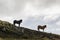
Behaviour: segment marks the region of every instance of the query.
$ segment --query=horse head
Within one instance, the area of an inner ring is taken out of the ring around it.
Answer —
[[[43,26],[46,28],[46,25]]]

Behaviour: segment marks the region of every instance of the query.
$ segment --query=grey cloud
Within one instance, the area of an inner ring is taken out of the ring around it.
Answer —
[[[25,3],[24,4],[24,0],[4,0],[6,1],[2,0],[3,1],[0,0],[0,14],[4,15],[2,14],[7,15],[17,14],[15,13],[17,12],[18,14],[19,10],[21,13],[21,11],[24,7]]]
[[[22,15],[22,13],[19,12],[23,12],[24,8],[25,8],[26,4],[28,2],[28,3],[31,3],[31,5],[33,5],[33,7],[37,8],[37,9],[42,7],[42,9],[48,7],[55,3],[55,0],[10,0],[10,1],[9,0],[6,0],[4,1],[4,0],[2,0],[2,1],[0,0],[0,12],[3,15],[4,14],[4,15],[10,15],[11,17],[12,15],[14,16],[15,15],[19,14]],[[36,3],[38,3],[36,4]],[[24,13],[23,14],[24,14]]]
[[[53,24],[56,25],[56,22],[60,21],[60,15],[57,19],[53,20],[51,20],[49,24]]]
[[[40,8],[47,8],[56,4],[56,0],[34,0],[32,3],[32,4],[34,7],[39,9]]]
[[[24,25],[30,26],[33,27],[31,26],[36,27],[38,25],[45,25],[45,23],[42,19],[44,18],[44,16],[40,16],[36,18],[34,17],[28,17],[26,21],[25,20]]]

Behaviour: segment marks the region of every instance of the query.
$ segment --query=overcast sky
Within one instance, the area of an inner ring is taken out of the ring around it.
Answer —
[[[11,23],[13,23],[13,20],[17,19],[15,20],[23,19],[23,21],[21,25],[21,26],[31,29],[37,30],[37,26],[40,25],[47,25],[47,29],[46,27],[45,32],[53,33],[58,34],[60,34],[60,0],[0,0],[0,20],[7,21]],[[42,30],[41,29],[41,31],[42,31]]]

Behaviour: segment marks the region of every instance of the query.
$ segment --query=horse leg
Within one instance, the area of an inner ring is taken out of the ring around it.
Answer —
[[[15,22],[13,23],[14,25],[15,27]]]
[[[15,28],[15,23],[13,25]]]
[[[20,28],[20,23],[19,26]]]
[[[43,31],[44,33],[44,28]]]
[[[39,32],[39,29],[38,30]]]
[[[39,27],[38,30],[39,32]]]

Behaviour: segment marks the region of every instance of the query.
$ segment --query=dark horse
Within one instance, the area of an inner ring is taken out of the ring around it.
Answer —
[[[20,20],[14,20],[13,22],[14,26],[15,24],[19,24],[19,28],[21,23],[22,23],[22,19]]]
[[[39,29],[42,29],[44,32],[44,30],[46,27],[46,25],[40,26],[42,25],[38,25],[38,28],[37,28],[39,32]]]

